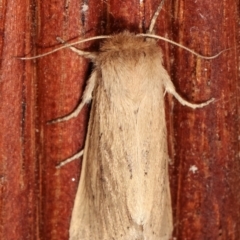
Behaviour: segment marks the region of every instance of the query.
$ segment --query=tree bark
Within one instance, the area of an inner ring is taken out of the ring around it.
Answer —
[[[25,50],[28,51],[34,43],[33,33],[31,24],[32,20],[32,12],[34,8],[29,0],[15,0],[11,1],[2,0],[0,6],[0,29],[1,33],[0,40],[0,52],[1,56],[0,75],[0,160],[0,239],[6,239],[10,240],[17,239],[36,239],[37,230],[38,228],[37,215],[39,176],[37,170],[35,135],[35,117],[36,113],[35,106],[35,97],[36,99],[34,70],[31,62],[23,62],[15,57],[25,54]]]
[[[171,71],[175,85],[180,93],[188,99],[195,102],[200,102],[214,97],[215,101],[204,108],[196,110],[189,109],[174,102],[171,113],[173,117],[171,122],[173,131],[170,135],[175,137],[169,142],[173,149],[172,154],[174,161],[172,172],[173,185],[172,190],[175,221],[175,236],[179,239],[240,239],[240,215],[239,208],[240,200],[239,169],[239,121],[238,114],[239,104],[238,96],[239,86],[238,55],[239,50],[235,48],[239,39],[237,20],[239,16],[236,15],[239,3],[235,1],[226,2],[212,1],[176,1],[174,8],[176,41],[204,55],[213,55],[224,49],[231,48],[213,60],[206,60],[198,58],[179,49],[174,54],[175,62]]]
[[[57,170],[56,164],[83,149],[87,128],[89,107],[85,107],[77,118],[57,124],[47,124],[49,121],[70,113],[79,103],[87,80],[90,74],[92,66],[89,62],[66,49],[36,60],[28,61],[19,60],[16,56],[35,55],[52,50],[58,44],[56,37],[70,40],[120,32],[127,29],[136,33],[146,31],[159,1],[155,0],[135,1],[112,1],[77,0],[67,1],[31,0],[3,0],[0,9],[0,27],[1,31],[0,42],[1,63],[0,76],[0,124],[1,128],[0,141],[0,185],[1,189],[0,208],[0,239],[16,240],[35,239],[51,240],[68,239],[68,230],[73,204],[80,175],[81,161],[75,161]],[[239,87],[239,25],[239,2],[235,0],[225,1],[189,1],[166,1],[157,21],[155,33],[173,40],[203,55],[214,55],[225,49],[231,48],[213,60],[199,58],[179,48],[164,42],[158,42],[164,53],[164,64],[178,92],[186,99],[194,103],[203,102],[211,98],[215,98],[214,102],[203,108],[194,110],[180,104],[168,94],[166,98],[166,113],[167,117],[172,201],[174,216],[174,237],[179,240],[236,240],[240,239],[240,183],[238,95]],[[99,48],[99,40],[79,45],[80,49],[95,51]]]

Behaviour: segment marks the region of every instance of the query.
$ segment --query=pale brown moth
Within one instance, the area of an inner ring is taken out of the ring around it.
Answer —
[[[156,41],[150,38],[163,39],[178,46],[172,41],[151,34],[155,22],[163,2],[161,2],[151,22],[148,34],[132,34],[127,31],[111,36],[101,36],[81,41],[77,43],[95,39],[108,38],[102,44],[99,51],[92,53],[79,50],[66,43],[64,47],[68,47],[81,56],[91,59],[95,67],[89,79],[80,104],[74,112],[65,117],[55,120],[54,122],[65,121],[77,116],[80,112],[84,105],[92,101],[91,111],[84,151],[78,153],[59,165],[63,165],[83,155],[83,161],[80,181],[74,204],[70,226],[70,240],[169,240],[172,236],[173,226],[168,171],[168,161],[166,129],[164,106],[164,98],[165,92],[172,94],[180,103],[194,109],[203,107],[209,104],[213,99],[201,104],[194,104],[186,101],[177,93],[167,71],[163,68],[162,52]],[[186,48],[182,47],[195,54],[201,56]],[[204,57],[210,59],[214,57]]]

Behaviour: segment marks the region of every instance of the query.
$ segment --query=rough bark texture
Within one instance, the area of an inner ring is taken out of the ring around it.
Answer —
[[[178,42],[205,55],[213,55],[224,49],[233,48],[211,61],[197,58],[179,49],[174,54],[175,61],[172,71],[175,85],[186,98],[195,101],[202,101],[214,97],[216,101],[203,109],[195,110],[194,111],[175,103],[172,111],[173,117],[172,126],[174,139],[170,143],[174,142],[174,169],[173,173],[174,183],[172,189],[176,226],[174,235],[179,239],[240,239],[240,190],[239,139],[239,119],[238,114],[239,104],[238,93],[239,89],[238,52],[235,48],[239,40],[238,31],[237,1],[224,2],[218,1],[176,1],[173,8],[175,12],[174,33]]]
[[[17,0],[9,1],[5,0],[0,2],[0,32],[1,30],[0,43],[1,62],[0,69],[0,152],[0,239],[6,239],[10,240],[17,239],[36,239],[37,227],[38,223],[36,214],[38,190],[38,175],[36,168],[35,125],[35,110],[34,106],[35,100],[35,85],[34,70],[31,62],[21,62],[14,56],[23,55],[26,49],[30,49],[31,33],[31,13],[30,2],[27,0]]]
[[[1,55],[0,76],[0,190],[0,239],[17,240],[33,239],[51,240],[68,239],[69,223],[80,172],[80,161],[76,161],[58,170],[55,167],[57,163],[83,148],[87,125],[88,111],[87,106],[77,119],[57,124],[47,125],[47,121],[65,115],[73,110],[79,101],[91,68],[87,61],[68,50],[64,50],[34,61],[22,61],[14,57],[29,54],[34,55],[45,52],[57,44],[55,37],[59,36],[66,40],[78,37],[84,38],[104,34],[109,34],[127,29],[136,32],[143,32],[147,29],[150,19],[159,2],[152,0],[139,1],[95,0],[84,1],[76,0],[69,1],[29,0],[3,0],[0,5],[0,51]],[[239,89],[239,48],[237,48],[239,41],[239,2],[235,0],[223,1],[211,0],[196,1],[168,0],[158,19],[156,33],[174,40],[204,55],[213,55],[226,48],[232,48],[215,59],[211,60],[200,59],[180,49],[160,41],[165,56],[164,63],[179,93],[187,99],[196,102],[201,102],[213,97],[217,100],[203,109],[193,110],[183,106],[170,96],[167,96],[166,112],[168,116],[169,154],[172,164],[170,168],[175,230],[174,237],[179,240],[236,240],[240,239],[240,190],[238,93]],[[78,46],[82,49],[96,50],[99,44],[97,41]]]

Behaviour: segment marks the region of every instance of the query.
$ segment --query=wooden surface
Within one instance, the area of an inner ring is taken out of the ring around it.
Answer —
[[[0,27],[1,31],[0,42],[1,63],[0,76],[0,193],[0,239],[15,240],[61,240],[68,239],[68,229],[73,203],[80,174],[80,161],[75,161],[57,171],[56,164],[83,148],[89,110],[87,106],[79,117],[63,123],[48,125],[48,121],[71,112],[77,106],[92,66],[87,61],[68,50],[64,50],[34,61],[21,61],[14,56],[36,55],[50,50],[57,45],[56,36],[68,40],[78,37],[85,38],[102,34],[109,34],[127,29],[136,32],[143,32],[147,29],[151,17],[158,4],[157,0],[135,1],[93,1],[51,1],[3,0],[0,5]],[[156,33],[176,41],[204,55],[213,55],[226,48],[232,48],[213,60],[200,59],[178,48],[163,42],[159,43],[164,53],[164,64],[179,93],[188,100],[194,102],[202,102],[213,97],[217,100],[203,109],[193,110],[181,105],[168,94],[166,98],[166,111],[168,123],[168,131],[172,201],[174,212],[174,237],[178,240],[240,240],[240,217],[239,114],[239,63],[238,59],[239,33],[239,2],[235,0],[223,1],[212,0],[194,1],[167,1],[158,19]],[[79,46],[81,49],[96,50],[100,42],[92,42]]]

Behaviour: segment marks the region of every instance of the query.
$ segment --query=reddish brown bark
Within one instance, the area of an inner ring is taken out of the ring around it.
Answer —
[[[83,12],[84,1],[73,0],[69,2],[44,0],[35,2],[12,0],[2,2],[0,10],[1,47],[0,110],[0,182],[1,186],[0,213],[0,239],[46,239],[51,240],[68,239],[69,223],[80,172],[80,161],[76,161],[58,170],[55,167],[57,163],[83,148],[87,125],[88,111],[87,106],[79,117],[66,122],[48,125],[49,120],[65,115],[73,110],[79,101],[91,68],[87,61],[66,49],[35,61],[22,61],[13,57],[28,54],[35,55],[52,49],[57,43],[55,37],[59,36],[66,40],[78,37],[84,38],[101,34],[109,34],[127,29],[136,32],[144,32],[148,27],[152,15],[160,1],[147,0],[139,5],[139,1],[87,1],[88,10]],[[200,240],[213,239],[240,240],[240,188],[238,94],[239,89],[238,52],[235,48],[239,40],[238,32],[239,8],[238,1],[231,0],[227,2],[211,1],[180,1],[166,1],[157,23],[156,33],[174,40],[204,55],[213,55],[226,48],[232,48],[215,59],[211,60],[200,59],[187,52],[163,42],[159,43],[164,53],[164,63],[179,93],[191,102],[202,102],[213,97],[217,100],[203,109],[193,110],[181,105],[169,95],[167,103],[169,153],[172,163],[170,168],[175,230],[174,235],[177,239]],[[100,43],[93,42],[78,46],[82,49],[96,50]]]
[[[35,174],[36,159],[35,156],[35,138],[34,115],[35,117],[34,100],[35,96],[34,89],[34,81],[31,63],[21,62],[15,57],[23,54],[25,49],[29,49],[29,45],[31,37],[31,32],[30,23],[26,18],[31,18],[30,14],[31,10],[29,1],[23,1],[18,0],[14,1],[2,1],[0,11],[0,27],[1,31],[0,44],[1,59],[0,78],[0,129],[0,185],[1,189],[0,196],[0,239],[9,239],[7,240],[19,239],[35,239],[37,227],[36,216],[37,190],[37,174]]]
[[[175,51],[175,63],[171,72],[175,73],[173,77],[175,85],[179,91],[189,100],[198,102],[214,97],[216,101],[203,109],[192,110],[174,103],[172,127],[174,134],[174,165],[172,174],[174,181],[172,189],[176,223],[175,236],[179,239],[240,239],[240,214],[239,209],[240,187],[239,182],[240,178],[239,151],[239,144],[238,93],[239,89],[238,68],[238,52],[234,48],[238,40],[237,31],[237,1],[224,2],[214,1],[178,1],[178,5],[174,5],[175,14],[176,40],[184,45],[205,55],[213,55],[227,48],[232,48],[215,59],[210,60],[199,59],[179,49]],[[191,170],[193,165],[198,169],[194,174]]]

